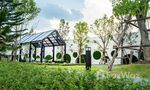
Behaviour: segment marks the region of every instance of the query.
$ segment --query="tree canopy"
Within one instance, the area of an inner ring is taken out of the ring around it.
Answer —
[[[20,3],[16,3],[14,4],[12,0],[3,0],[1,1],[0,2],[0,8],[1,6],[0,11],[0,52],[10,49],[14,48],[15,47],[11,47],[11,44],[14,44],[12,43],[13,41],[13,40],[19,36],[18,34],[14,34],[14,32],[12,28],[13,26],[20,25],[23,21],[25,19],[20,16],[24,13],[23,12],[19,12],[15,10],[17,7],[21,5]]]
[[[79,60],[81,63],[81,54],[82,54],[84,49],[89,41],[88,38],[88,32],[89,28],[87,23],[85,22],[78,22],[78,24],[77,22],[75,26],[74,37],[74,41],[77,45],[78,49]]]

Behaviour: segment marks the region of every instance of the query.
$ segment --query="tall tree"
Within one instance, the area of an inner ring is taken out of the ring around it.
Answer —
[[[81,54],[82,54],[84,49],[89,41],[88,38],[88,32],[89,28],[87,23],[85,22],[78,22],[78,24],[77,22],[75,26],[74,37],[74,42],[77,44],[78,48],[79,61],[81,64]]]
[[[15,9],[19,6],[21,5],[19,3],[15,3],[15,5],[12,0],[1,0],[0,3],[0,57],[2,53],[3,54],[4,51],[17,48],[16,46],[12,46],[14,47],[10,46],[14,43],[12,43],[14,39],[15,39],[19,36],[18,34],[14,34],[14,32],[12,28],[13,27],[17,25],[23,24],[22,23],[24,19],[20,17],[22,16],[20,15],[24,14],[21,12],[17,12]]]
[[[40,10],[36,5],[35,0],[13,0],[13,3],[21,3],[21,5],[15,9],[17,12],[23,12],[22,16],[20,17],[24,18],[23,23],[14,27],[13,28],[15,33],[20,35],[20,39],[22,35],[26,34],[30,34],[31,31],[33,31],[33,28],[31,28],[30,31],[26,31],[29,30],[29,27],[28,26],[31,20],[33,20],[38,14]],[[12,50],[12,57],[11,59],[12,61],[14,57],[13,56],[16,56],[17,52],[17,49],[13,49],[15,50]],[[18,44],[18,39],[16,39],[15,41],[14,39],[14,44],[12,45],[16,46],[20,44]]]
[[[95,20],[94,24],[92,25],[91,26],[91,32],[93,32],[99,39],[99,41],[95,40],[93,41],[98,44],[100,48],[100,52],[101,50],[103,54],[102,60],[105,62],[103,63],[107,62],[106,57],[107,48],[110,41],[115,28],[114,29],[115,25],[113,16],[109,17],[106,15],[105,14],[102,18]]]
[[[67,37],[69,33],[69,27],[70,29],[69,24],[69,23],[63,19],[61,19],[59,25],[59,29],[57,30],[58,32],[65,42],[67,42],[68,38],[69,37]],[[61,54],[64,55],[64,47],[59,48],[61,49]],[[62,58],[63,60],[63,57]]]
[[[137,22],[137,26],[138,26],[140,32],[141,40],[142,45],[150,45],[150,42],[147,29],[146,24],[146,19],[149,8],[149,0],[120,0],[115,2],[113,3],[115,3],[113,9],[114,14],[117,16],[126,15],[131,14],[134,18],[135,16],[137,20],[134,20]],[[145,61],[150,61],[150,47],[143,47],[144,57]],[[131,23],[130,21],[126,21],[126,23]]]
[[[137,26],[139,28],[141,35],[141,41],[143,45],[146,44],[144,45],[149,45],[148,34],[147,29],[145,24],[146,22],[145,18],[147,15],[147,13],[149,5],[149,0],[109,0],[112,1],[113,11],[114,15],[117,17],[121,17],[121,20],[123,20],[123,21],[120,21],[120,25],[118,26],[122,28],[118,28],[120,29],[121,33],[120,32],[119,37],[116,43],[117,46],[119,46],[123,44],[124,38],[126,32],[129,27],[129,24],[131,24],[130,20],[132,19],[132,15],[134,18],[135,16],[137,20],[135,20],[137,23],[138,24],[133,26]],[[145,54],[144,55],[146,61],[149,61],[150,60],[149,56],[150,58],[150,47],[144,47],[144,49],[143,50]],[[117,50],[116,48],[115,54],[114,54],[112,59],[108,66],[108,69],[111,70],[112,70],[112,67],[115,60],[116,56],[115,56],[120,49],[119,47]],[[123,22],[126,22],[124,25]]]

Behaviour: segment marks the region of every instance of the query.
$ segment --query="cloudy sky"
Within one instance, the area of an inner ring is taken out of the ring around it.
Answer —
[[[110,15],[108,16],[112,15],[112,11],[111,2],[108,1],[110,0],[35,0],[37,4],[38,7],[41,8],[41,12],[39,13],[38,17],[35,18],[34,21],[33,25],[35,29],[35,32],[40,32],[58,28],[59,22],[60,19],[64,19],[70,23],[70,26],[72,30],[76,22],[81,21],[85,21],[89,24],[93,23],[94,20],[101,17],[105,14]]]

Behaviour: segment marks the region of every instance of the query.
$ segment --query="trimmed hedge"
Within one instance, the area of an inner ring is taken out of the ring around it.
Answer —
[[[77,52],[73,52],[73,57],[76,58],[77,58],[78,55]]]
[[[51,55],[47,55],[44,59],[45,59],[47,63],[49,61],[53,58],[52,57]]]
[[[62,58],[62,54],[61,53],[57,53],[56,56],[57,59],[61,59]]]
[[[96,51],[93,53],[93,57],[95,60],[99,60],[101,58],[101,54],[100,51]]]
[[[69,54],[65,54],[63,58],[65,59],[65,55],[66,57],[66,63],[70,63],[71,61],[71,56]]]
[[[64,63],[64,61],[53,61],[56,63]]]

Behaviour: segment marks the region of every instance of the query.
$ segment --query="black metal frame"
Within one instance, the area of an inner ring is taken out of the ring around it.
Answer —
[[[30,44],[29,53],[29,62],[31,62],[32,45],[33,45],[35,49],[34,53],[35,51],[35,56],[36,54],[36,50],[37,48],[41,48],[41,53],[40,54],[41,58],[40,56],[40,61],[42,64],[45,53],[45,47],[53,47],[53,60],[52,60],[54,63],[55,51],[55,46],[64,46],[65,47],[64,50],[64,56],[66,54],[66,44],[64,40],[62,39],[57,30],[53,30],[51,33],[40,40],[35,41],[37,40],[34,39],[39,38],[39,36],[40,36],[45,32],[43,32],[37,36],[36,35],[38,34],[34,35],[36,34],[33,35],[36,36],[36,37],[33,38],[33,37],[31,34],[30,37],[28,37],[24,36],[23,38],[20,38],[23,39],[25,37],[26,37],[25,40],[31,39],[29,38],[32,37],[32,40],[31,40],[27,42],[21,42],[20,40],[20,47],[21,45],[20,54],[20,59],[19,59],[21,62],[22,47],[23,44],[25,44],[29,43]],[[66,62],[66,58],[64,57],[64,62]],[[36,61],[36,56],[35,59]]]

